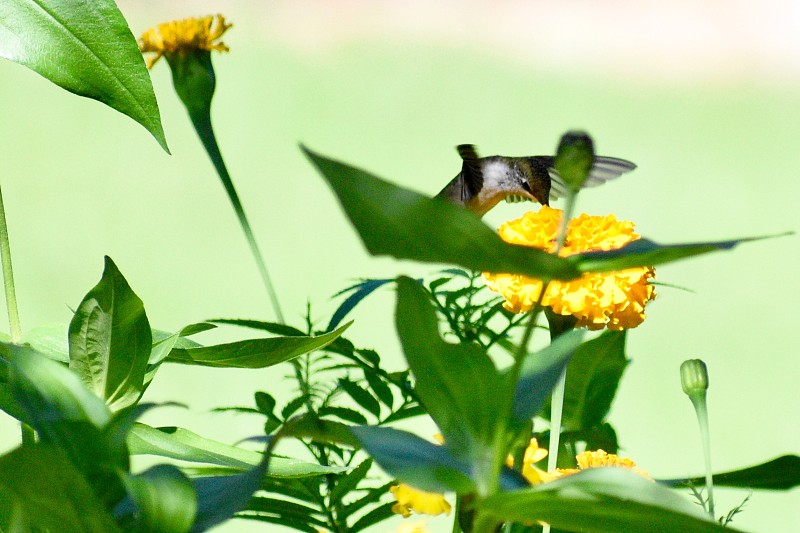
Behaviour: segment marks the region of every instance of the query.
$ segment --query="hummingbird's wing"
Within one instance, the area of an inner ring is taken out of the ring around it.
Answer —
[[[626,160],[612,157],[596,156],[588,177],[583,184],[582,188],[594,187],[602,184],[636,168],[635,164]],[[566,195],[568,188],[556,170],[552,167],[547,169],[551,179],[550,199],[554,200]]]
[[[464,189],[462,192],[462,200],[465,202],[480,192],[483,185],[483,177],[481,165],[475,146],[470,144],[457,145],[457,150],[463,162],[462,167],[461,177],[463,181]]]

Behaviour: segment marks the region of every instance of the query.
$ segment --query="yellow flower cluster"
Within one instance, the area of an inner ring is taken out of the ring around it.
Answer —
[[[151,68],[164,54],[182,53],[200,50],[209,51],[213,50],[222,51],[229,51],[228,47],[222,42],[215,42],[233,25],[226,22],[223,16],[218,14],[197,18],[192,18],[164,23],[149,29],[143,33],[139,41],[139,48],[142,53],[155,53],[156,55],[147,59],[147,67]]]
[[[441,514],[449,514],[451,511],[451,507],[442,494],[438,493],[426,492],[402,483],[398,485],[389,487],[397,502],[392,508],[393,512],[407,518],[411,515],[411,510],[419,513],[433,516]]]
[[[648,281],[656,275],[652,267],[638,267],[610,273],[588,273],[574,280],[565,282],[550,281],[541,304],[549,307],[557,314],[576,317],[576,327],[586,327],[592,330],[604,329],[621,330],[635,327],[642,323],[645,317],[644,309],[647,302],[655,297],[653,285]],[[639,238],[632,222],[619,221],[613,216],[591,216],[583,214],[568,222],[566,238],[558,255],[565,256],[586,252],[617,249]],[[551,253],[555,252],[562,211],[543,205],[539,212],[528,212],[523,217],[503,224],[498,230],[501,238],[510,243],[535,247]],[[518,313],[530,310],[538,300],[543,284],[541,280],[521,275],[484,273],[488,286],[505,297],[507,310]]]

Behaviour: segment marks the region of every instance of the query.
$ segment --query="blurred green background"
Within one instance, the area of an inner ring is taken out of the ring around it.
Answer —
[[[322,327],[339,302],[329,297],[358,278],[429,274],[436,268],[368,257],[324,182],[298,151],[298,142],[408,187],[433,195],[460,170],[455,144],[475,143],[482,154],[530,155],[551,153],[564,130],[582,127],[594,136],[599,153],[634,160],[640,167],[631,175],[581,196],[577,210],[635,221],[642,235],[666,243],[760,235],[799,229],[800,49],[796,30],[799,10],[790,2],[768,2],[757,9],[735,1],[720,14],[715,3],[678,2],[659,7],[625,1],[593,5],[575,1],[557,3],[401,2],[165,2],[126,0],[118,2],[136,36],[156,22],[221,12],[235,25],[223,39],[233,51],[214,57],[218,84],[213,117],[223,153],[266,257],[290,324],[301,325],[308,300]],[[152,72],[172,157],[165,154],[141,126],[95,102],[70,95],[22,67],[4,61],[0,65],[0,176],[9,222],[23,328],[70,319],[70,311],[100,278],[103,254],[111,255],[145,304],[153,327],[169,330],[212,317],[275,318],[234,214],[175,94],[166,63]],[[800,298],[798,237],[789,236],[659,268],[656,279],[694,292],[661,287],[644,324],[628,336],[631,360],[610,417],[626,454],[657,478],[698,475],[703,467],[692,406],[680,390],[678,366],[686,358],[704,358],[710,369],[711,436],[715,471],[735,469],[800,450],[796,307]],[[260,433],[260,419],[206,412],[217,405],[249,405],[257,389],[286,395],[285,367],[256,371],[208,370],[163,367],[145,399],[188,403],[190,409],[166,408],[147,414],[150,424],[178,425],[230,442]],[[732,525],[751,532],[800,531],[800,503],[797,490],[787,493],[756,492]],[[348,338],[403,364],[392,327],[393,295],[387,289],[357,308]],[[529,205],[502,205],[485,218],[492,227],[521,214]],[[719,512],[740,503],[747,491],[722,490],[717,497]],[[0,420],[3,446],[12,447],[19,435],[16,424]],[[265,531],[279,528],[234,521],[218,531]],[[448,520],[430,519],[428,527],[445,532]],[[231,339],[245,332],[227,331],[205,339]],[[420,434],[433,432],[429,424],[420,424]]]

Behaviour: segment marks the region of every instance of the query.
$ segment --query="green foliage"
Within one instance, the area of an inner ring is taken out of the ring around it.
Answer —
[[[66,0],[17,0],[0,5],[0,56],[28,67],[68,91],[97,100],[136,120],[154,136],[164,150],[168,151],[155,96],[147,69],[126,21],[112,0],[97,0],[77,3]]]
[[[69,328],[69,366],[96,395],[105,400],[111,409],[115,411],[126,408],[138,401],[144,389],[144,378],[152,346],[152,338],[149,324],[142,302],[130,288],[112,260],[106,256],[102,280],[86,295],[76,311]]]

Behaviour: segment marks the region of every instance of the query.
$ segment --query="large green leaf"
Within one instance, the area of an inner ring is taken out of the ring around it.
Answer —
[[[193,533],[204,531],[230,518],[237,512],[245,507],[259,488],[266,472],[267,463],[266,458],[252,469],[238,474],[194,479],[193,483],[197,497],[197,512],[194,524],[191,530]]]
[[[437,318],[428,292],[411,278],[401,277],[397,279],[398,295],[396,314],[396,327],[407,360],[416,380],[415,390],[430,415],[438,425],[447,443],[463,457],[480,454],[494,442],[497,419],[508,415],[502,412],[502,381],[492,361],[480,345],[468,343],[452,344],[443,340],[439,334]]]
[[[241,470],[249,469],[262,462],[263,454],[206,438],[183,428],[173,427],[154,428],[137,422],[128,436],[128,444],[131,455],[150,454],[186,461],[216,465]],[[290,458],[272,456],[269,465],[269,475],[277,477],[304,477],[344,471],[347,468],[327,467]]]
[[[800,458],[796,455],[785,455],[758,465],[738,470],[713,475],[714,486],[722,486],[769,490],[790,490],[800,485]],[[705,482],[705,477],[695,477],[697,478],[685,479],[659,480],[660,482],[674,486],[702,486]]]
[[[598,337],[584,343],[575,350],[567,368],[564,398],[562,427],[564,431],[578,431],[595,427],[602,423],[611,407],[620,380],[629,361],[625,358],[625,349],[626,331],[607,331]],[[543,415],[549,418],[549,409],[545,408]]]
[[[252,339],[217,345],[193,348],[174,348],[165,361],[176,363],[204,366],[227,368],[262,368],[274,365],[291,359],[305,353],[325,347],[341,335],[348,328],[351,322],[332,332],[316,336],[298,336]]]
[[[104,399],[112,410],[117,411],[134,404],[142,394],[144,387],[144,378],[152,347],[152,335],[142,302],[132,290],[111,259],[106,257],[103,275],[99,283],[86,295],[76,311],[69,328],[70,367],[95,394]]]
[[[0,528],[4,531],[35,531],[42,530],[69,533],[111,533],[120,531],[86,480],[65,455],[54,446],[41,443],[18,448],[0,458]]]
[[[741,243],[789,235],[789,233],[712,242],[691,243],[668,245],[661,245],[645,238],[636,240],[619,249],[601,252],[590,252],[569,257],[568,261],[572,262],[581,272],[606,272],[647,265],[658,265],[715,251],[729,250]]]
[[[513,272],[539,277],[562,279],[578,277],[579,271],[567,261],[537,249],[505,243],[497,234],[470,212],[444,201],[435,200],[415,192],[386,182],[364,171],[325,157],[303,148],[307,155],[331,186],[370,253],[374,255],[389,255],[399,258],[427,262],[457,264],[476,271]]]
[[[646,239],[640,239],[618,250],[586,253],[563,259],[532,248],[505,243],[498,235],[465,209],[420,194],[384,181],[362,170],[317,154],[303,147],[304,151],[330,185],[369,252],[374,255],[388,255],[398,258],[427,262],[456,264],[476,271],[505,272],[552,279],[573,279],[585,272],[605,272],[640,266],[660,264],[715,251],[730,249],[740,243],[774,236],[689,244],[661,245]]]
[[[559,529],[592,533],[651,533],[655,531],[705,533],[736,533],[734,529],[724,527],[710,520],[701,512],[700,508],[669,489],[624,469],[616,468],[593,468],[524,490],[507,492],[488,498],[479,504],[479,510],[500,519],[524,523],[546,522]]]
[[[408,432],[385,427],[371,426],[350,427],[352,433],[366,450],[386,472],[404,482],[427,491],[438,492],[452,491],[468,493],[473,491],[470,464],[464,460],[454,457],[448,447],[436,445]]]
[[[123,511],[136,524],[127,529],[138,531],[166,533],[185,533],[190,529],[194,521],[197,504],[194,488],[190,480],[174,465],[157,465],[137,475],[124,475],[123,479],[130,498],[117,508],[117,512]]]
[[[513,416],[516,423],[525,423],[530,421],[541,409],[564,370],[575,350],[579,347],[583,334],[583,330],[572,330],[559,336],[549,345],[537,352],[527,354],[522,363],[519,375],[516,384],[511,384],[514,388]]]
[[[77,2],[69,0],[14,0],[0,2],[0,56],[28,67],[68,91],[100,101],[136,120],[150,132],[164,149],[168,151],[157,104],[148,72],[135,39],[113,0],[98,0]]]

